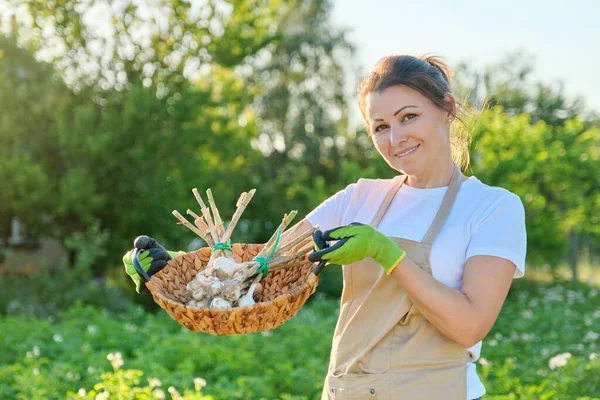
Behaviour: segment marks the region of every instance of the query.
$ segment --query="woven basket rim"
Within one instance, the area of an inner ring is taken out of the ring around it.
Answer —
[[[284,296],[293,295],[303,290],[314,281],[315,287],[320,277],[314,274],[314,267],[309,273],[305,282],[289,291],[285,293],[280,294],[276,297],[266,302],[258,302],[251,306],[241,307],[237,306],[229,309],[219,309],[199,307],[189,306],[186,304],[179,301],[172,300],[164,295],[159,291],[153,291],[154,285],[152,282],[156,275],[153,275],[147,285],[152,294],[156,296],[165,302],[180,305],[193,311],[210,311],[223,313],[227,314],[241,310],[252,310],[253,308],[264,307],[268,307],[272,305],[277,301],[281,301]],[[204,247],[179,255],[169,261],[173,261],[181,257],[201,251],[211,250],[211,247]],[[250,243],[233,243],[231,247],[252,246],[260,246],[264,247],[264,244]],[[169,263],[164,268],[170,268]]]

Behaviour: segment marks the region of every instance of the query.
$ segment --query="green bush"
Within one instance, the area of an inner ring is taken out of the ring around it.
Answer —
[[[79,233],[71,235],[66,242],[66,247],[75,252],[76,256],[72,267],[64,262],[50,268],[39,267],[29,275],[24,275],[9,273],[3,273],[0,277],[0,314],[36,316],[41,317],[56,317],[60,311],[69,308],[77,301],[90,305],[117,311],[125,310],[131,303],[130,298],[121,290],[108,284],[104,279],[97,278],[92,275],[92,266],[98,259],[104,255],[104,246],[109,238],[107,232],[100,231],[96,223],[87,233]]]
[[[150,398],[148,392],[162,391],[167,398],[178,398],[175,389],[183,398],[246,399],[318,399],[327,368],[332,335],[338,312],[338,302],[318,294],[290,321],[274,331],[230,337],[217,337],[185,330],[164,312],[148,313],[140,306],[130,306],[123,312],[112,312],[77,303],[67,311],[60,313],[57,320],[18,316],[4,316],[0,320],[0,390],[1,399],[47,399],[88,398],[107,390],[120,390],[123,398]],[[532,286],[526,282],[517,282],[494,328],[485,341],[478,369],[488,391],[487,400],[517,399],[600,399],[600,332],[600,296],[597,289],[579,285]],[[117,353],[122,361],[114,369]],[[201,395],[198,385],[207,381]],[[110,353],[113,365],[106,360]]]

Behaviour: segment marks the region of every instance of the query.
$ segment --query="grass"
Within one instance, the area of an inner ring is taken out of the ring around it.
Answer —
[[[318,399],[327,367],[333,329],[338,315],[338,300],[314,297],[291,321],[272,331],[231,337],[217,337],[186,331],[163,312],[146,314],[141,307],[131,307],[122,312],[112,312],[96,307],[77,305],[61,313],[57,319],[16,316],[0,317],[0,387],[0,399],[24,399],[109,398],[141,399],[162,398],[204,399],[207,395],[215,399]],[[564,283],[547,285],[519,279],[513,286],[498,321],[484,342],[478,371],[488,391],[487,400],[600,399],[600,290],[583,284]],[[203,379],[207,382],[201,393],[197,390]]]

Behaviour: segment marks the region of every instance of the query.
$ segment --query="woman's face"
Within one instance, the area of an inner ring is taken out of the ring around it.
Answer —
[[[368,95],[366,113],[372,139],[378,151],[389,165],[396,170],[412,176],[429,175],[431,170],[451,160],[449,137],[449,129],[452,118],[447,111],[440,109],[430,100],[417,91],[402,85],[397,85],[388,88],[379,93],[375,92]]]

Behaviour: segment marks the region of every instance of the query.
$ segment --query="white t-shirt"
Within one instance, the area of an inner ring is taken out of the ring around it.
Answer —
[[[452,209],[445,224],[433,244],[430,258],[433,277],[448,286],[459,290],[462,285],[462,277],[466,260],[474,255],[486,255],[504,258],[514,263],[516,267],[515,278],[523,277],[525,271],[526,235],[524,208],[519,197],[504,189],[486,185],[475,177],[469,177],[461,186]],[[373,218],[387,192],[399,182],[397,178],[384,180],[362,179],[335,194],[320,205],[307,216],[311,224],[320,226],[323,231],[354,222],[369,224]],[[429,228],[442,202],[447,187],[420,189],[403,184],[377,228],[381,232],[389,236],[421,241]],[[485,389],[478,376],[474,362],[468,362],[467,367],[467,388],[468,400],[485,395]],[[475,361],[479,358],[482,343],[480,342],[468,349]]]

